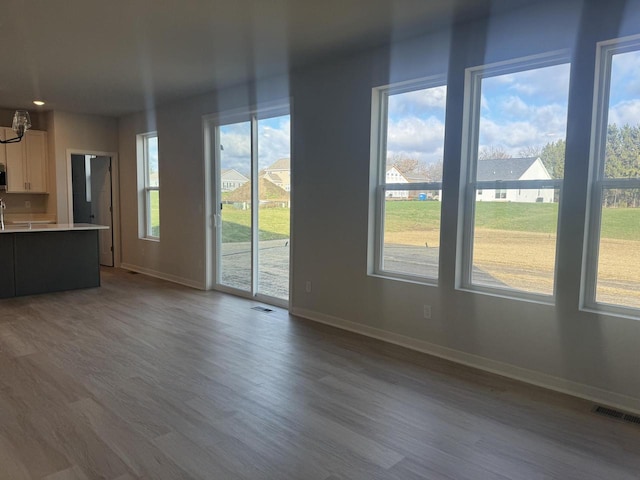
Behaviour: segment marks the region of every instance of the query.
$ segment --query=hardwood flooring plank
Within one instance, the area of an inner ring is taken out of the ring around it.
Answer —
[[[31,479],[30,473],[25,466],[20,460],[20,457],[11,442],[6,439],[3,435],[0,435],[0,480],[27,480]]]
[[[282,480],[492,480],[546,478],[562,480],[631,479],[640,471],[640,428],[593,415],[589,403],[288,315],[277,307],[271,315],[250,310],[257,302],[214,292],[199,291],[115,269],[103,269],[101,288],[0,300],[0,479],[59,480],[73,479],[144,480],[167,479]]]
[[[195,478],[205,480],[216,478],[228,480],[240,480],[248,477],[241,476],[238,472],[230,471],[223,465],[215,460],[207,450],[203,449],[180,434],[172,432],[152,440],[154,444],[169,457]]]
[[[96,434],[125,464],[132,473],[138,476],[146,475],[154,479],[160,480],[185,479],[190,478],[185,471],[179,468],[150,442],[132,429],[126,423],[111,412],[105,409],[95,401],[91,399],[85,399],[74,403],[73,407]]]
[[[29,415],[31,423],[40,436],[45,439],[48,443],[56,445],[72,465],[77,465],[91,478],[112,478],[127,472],[126,467],[122,461],[95,433],[85,426],[79,417],[70,408],[35,412]]]
[[[90,480],[88,476],[77,466],[75,465],[70,468],[48,475],[41,480]]]

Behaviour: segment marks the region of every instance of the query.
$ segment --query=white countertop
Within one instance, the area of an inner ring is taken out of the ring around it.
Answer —
[[[102,225],[98,225],[82,223],[72,224],[46,224],[34,222],[29,225],[25,223],[15,224],[10,224],[5,222],[5,230],[0,230],[0,234],[6,233],[35,232],[71,231],[96,230],[100,230],[109,229],[110,227]]]

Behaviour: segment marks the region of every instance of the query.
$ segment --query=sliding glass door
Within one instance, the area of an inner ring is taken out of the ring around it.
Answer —
[[[216,232],[217,238],[216,283],[219,288],[257,297],[278,304],[287,302],[289,294],[290,200],[291,183],[290,150],[290,122],[288,114],[266,117],[254,115],[248,121],[220,124],[216,129],[216,157],[217,199]]]

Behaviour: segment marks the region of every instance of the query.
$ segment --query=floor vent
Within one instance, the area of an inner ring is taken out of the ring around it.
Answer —
[[[273,310],[269,308],[261,306],[254,306],[256,307],[251,307],[252,310],[261,311],[259,312],[269,313],[273,312]]]
[[[597,406],[592,410],[597,414],[621,420],[626,422],[635,424],[640,425],[640,417],[635,415],[629,414],[610,408],[599,406]]]

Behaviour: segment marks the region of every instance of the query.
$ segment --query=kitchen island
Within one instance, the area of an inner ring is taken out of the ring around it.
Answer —
[[[100,286],[99,246],[98,231],[110,228],[102,225],[84,224],[42,224],[34,223],[10,224],[0,231],[0,298],[28,295]]]

